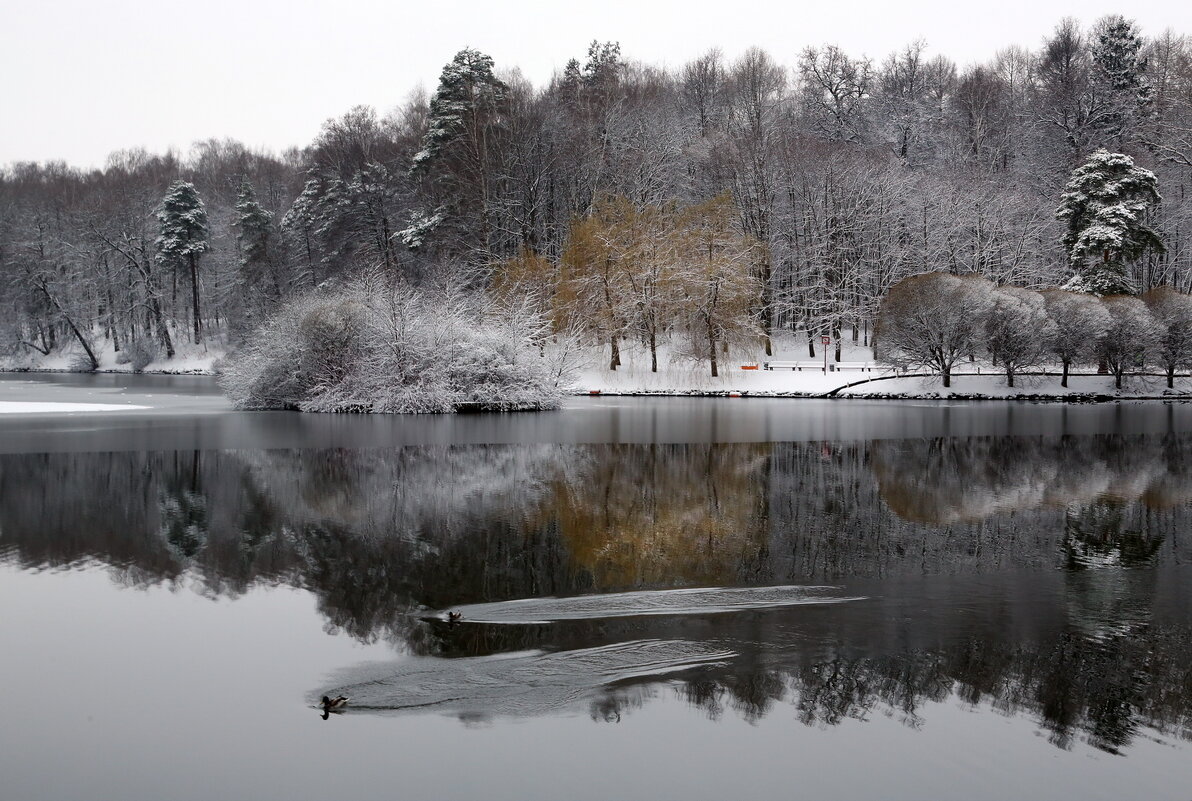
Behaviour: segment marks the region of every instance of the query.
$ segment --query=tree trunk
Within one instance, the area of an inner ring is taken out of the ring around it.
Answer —
[[[707,332],[711,373],[713,377],[718,377],[718,367],[716,345],[713,326],[709,320],[707,327]]]
[[[620,363],[620,358],[619,347],[616,336],[610,337],[611,352],[609,369],[615,371]]]
[[[657,356],[656,333],[652,326],[649,333],[649,344],[651,356],[651,371],[655,373],[658,371],[657,366]]]
[[[1174,376],[1175,370],[1174,366],[1169,366],[1167,369],[1167,388],[1174,388]]]
[[[950,367],[945,367],[942,371],[943,387],[948,388],[951,386],[951,382]]]
[[[85,351],[91,365],[92,370],[97,370],[99,366],[98,361],[90,345],[79,330],[71,317],[65,310],[58,301],[49,291],[44,283],[39,286],[45,298],[57,309],[76,338]]]
[[[1010,389],[1014,387],[1014,381],[1015,375],[1013,369],[1007,369],[1006,373],[1007,377],[1007,385]]]
[[[1068,385],[1068,381],[1070,362],[1065,359],[1062,363],[1063,368],[1062,373],[1061,386],[1067,389]]]
[[[197,345],[202,343],[202,334],[199,291],[197,269],[197,261],[194,255],[190,253],[189,258],[189,262],[192,285],[192,299],[194,322],[194,341]]]
[[[158,333],[159,341],[166,351],[167,358],[174,358],[175,351],[169,331],[162,312],[160,300],[155,295],[151,295],[150,306],[153,321]]]
[[[816,354],[814,345],[815,345],[814,339],[811,333],[809,331],[808,336],[808,349],[810,358],[815,358]]]

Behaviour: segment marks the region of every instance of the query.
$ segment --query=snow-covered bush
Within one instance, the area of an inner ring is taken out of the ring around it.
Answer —
[[[555,408],[560,404],[566,380],[540,345],[545,329],[541,318],[520,307],[497,307],[479,295],[452,290],[416,290],[373,274],[335,286],[321,288],[286,305],[229,357],[220,382],[238,409],[292,409],[327,412],[437,413],[464,410],[518,410]]]
[[[126,343],[124,348],[116,355],[116,364],[129,364],[134,372],[138,373],[144,370],[147,366],[158,358],[159,352],[157,344],[152,339],[140,338]]]
[[[68,365],[69,372],[94,372],[97,368],[94,360],[89,354],[82,352],[71,355]]]

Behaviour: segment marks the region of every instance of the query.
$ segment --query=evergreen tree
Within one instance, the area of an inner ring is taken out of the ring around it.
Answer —
[[[428,128],[423,139],[422,148],[413,158],[414,168],[418,169],[439,157],[453,144],[463,141],[474,146],[477,129],[487,117],[493,116],[505,98],[508,87],[496,77],[493,71],[494,63],[490,56],[466,47],[458,53],[442,71],[438,88],[430,102]]]
[[[492,217],[496,200],[500,134],[504,129],[503,111],[509,87],[494,75],[492,57],[471,49],[463,49],[443,69],[438,87],[430,102],[427,129],[420,149],[412,159],[411,176],[426,178],[421,185],[423,208],[415,210],[422,218],[429,219],[437,215],[448,224],[444,230],[454,241],[446,246],[467,258],[488,260],[494,228]]]
[[[619,42],[609,41],[602,43],[594,40],[589,44],[588,59],[583,70],[583,82],[589,86],[598,87],[614,83],[619,79],[624,69],[625,65],[621,58],[621,50]]]
[[[270,269],[270,242],[273,230],[273,215],[261,206],[257,199],[253,185],[245,178],[241,184],[235,205],[237,216],[234,224],[238,230],[237,239],[240,249],[240,276],[247,289],[259,291],[266,277],[273,280],[273,294],[280,296],[280,287]]]
[[[1091,50],[1094,69],[1093,77],[1098,89],[1104,94],[1109,108],[1101,122],[1101,126],[1120,141],[1151,101],[1151,91],[1145,76],[1147,61],[1142,55],[1143,40],[1134,23],[1119,15],[1112,15],[1102,19],[1098,24]]]
[[[156,241],[158,263],[175,270],[187,268],[191,281],[194,343],[202,343],[202,332],[198,270],[200,256],[209,249],[208,236],[208,220],[205,206],[192,183],[179,180],[171,184],[156,213],[161,230]]]
[[[1146,223],[1148,212],[1160,202],[1155,174],[1137,166],[1129,156],[1100,149],[1093,153],[1084,164],[1073,171],[1055,215],[1068,224],[1063,242],[1076,275],[1065,288],[1102,295],[1133,293],[1126,271],[1126,264],[1139,258],[1147,251],[1164,253],[1164,246],[1158,233]]]

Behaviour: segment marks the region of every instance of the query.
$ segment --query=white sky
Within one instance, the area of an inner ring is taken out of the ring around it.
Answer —
[[[1122,12],[1138,21],[1146,34],[1168,28],[1192,34],[1192,4],[1185,0],[1009,0],[981,3],[910,0],[834,0],[755,2],[748,0],[549,0],[422,2],[397,0],[0,0],[0,164],[21,160],[63,159],[82,166],[99,166],[110,151],[131,146],[185,151],[194,140],[225,136],[275,150],[310,142],[324,120],[363,102],[384,112],[399,104],[418,83],[433,91],[443,64],[464,45],[492,54],[499,68],[516,65],[538,85],[573,57],[583,60],[589,40],[620,40],[625,57],[676,66],[716,45],[731,59],[752,44],[766,48],[778,61],[793,66],[802,46],[831,42],[878,59],[916,37],[962,64],[987,59],[1000,47],[1016,43],[1034,48],[1062,16],[1071,15],[1089,24],[1104,13]]]

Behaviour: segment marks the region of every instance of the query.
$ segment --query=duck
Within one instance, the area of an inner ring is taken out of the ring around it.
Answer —
[[[340,710],[347,704],[350,699],[342,694],[333,699],[327,696],[323,696],[321,705],[325,713],[331,711]]]
[[[459,623],[462,619],[462,613],[457,611],[449,611],[447,617],[448,623]]]

